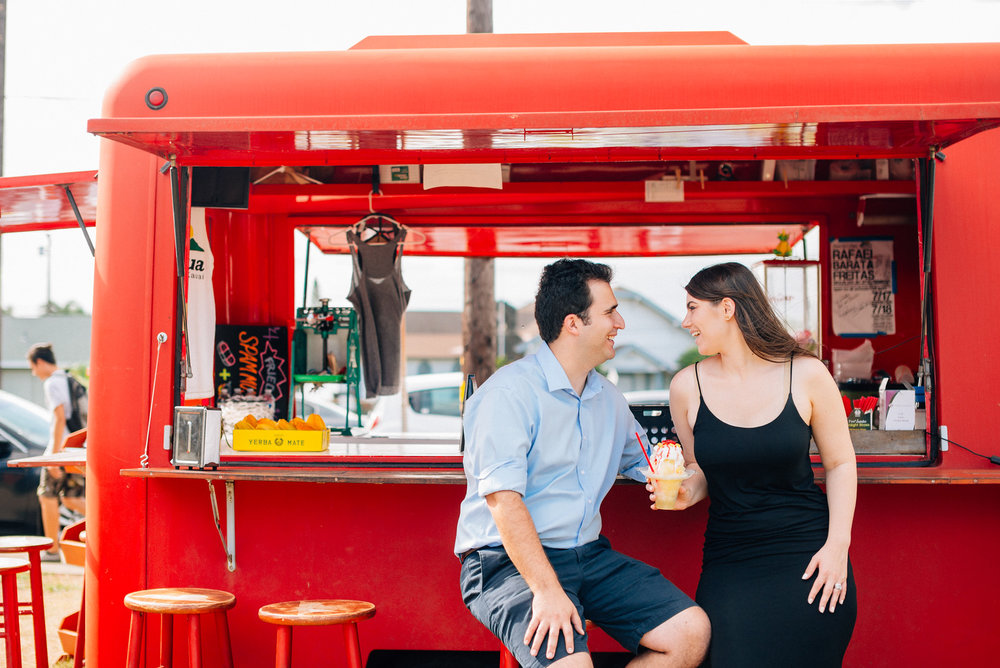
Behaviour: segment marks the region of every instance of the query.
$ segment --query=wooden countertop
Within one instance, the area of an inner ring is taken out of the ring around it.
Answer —
[[[466,480],[460,463],[445,462],[417,464],[407,463],[380,466],[365,464],[291,468],[259,466],[230,466],[217,469],[195,470],[167,468],[142,468],[122,469],[121,474],[127,477],[163,479],[189,479],[334,483],[391,484],[465,484]],[[943,469],[939,467],[859,467],[858,476],[860,484],[1000,484],[1000,467],[993,469]],[[813,468],[817,482],[824,483],[825,476],[822,468]],[[618,484],[640,484],[619,476]]]
[[[7,466],[17,468],[60,466],[81,471],[86,467],[86,448],[67,448],[60,452],[46,455],[7,460]]]

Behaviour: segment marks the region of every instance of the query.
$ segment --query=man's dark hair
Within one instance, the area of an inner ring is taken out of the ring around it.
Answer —
[[[589,324],[588,310],[593,302],[588,280],[598,280],[610,284],[614,273],[608,265],[595,263],[580,259],[560,259],[544,268],[535,299],[535,318],[542,339],[547,343],[555,341],[560,334],[566,315],[574,314],[581,318],[585,324]]]
[[[27,359],[32,363],[36,363],[40,360],[47,362],[51,364],[56,364],[56,360],[52,348],[52,344],[48,343],[37,343],[30,348],[27,354]]]

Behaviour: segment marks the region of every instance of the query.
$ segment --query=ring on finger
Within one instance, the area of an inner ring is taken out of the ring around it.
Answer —
[[[839,591],[843,589],[843,584],[838,582],[834,584],[833,589]]]

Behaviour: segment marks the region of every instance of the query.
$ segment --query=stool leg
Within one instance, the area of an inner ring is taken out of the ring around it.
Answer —
[[[85,577],[84,583],[81,589],[81,602],[76,630],[77,634],[74,651],[74,668],[83,668],[85,657],[85,607],[86,603],[85,586]]]
[[[277,628],[276,650],[275,659],[275,668],[291,668],[292,640],[292,629],[290,626],[280,625]]]
[[[48,668],[48,661],[44,605],[40,554],[38,550],[29,552],[30,574],[31,606],[33,619],[34,644],[36,649],[36,668]]]
[[[133,610],[131,615],[127,662],[126,664],[127,668],[139,668],[144,640],[144,629],[145,613],[139,611]]]
[[[200,614],[190,614],[188,617],[189,625],[188,644],[189,664],[191,668],[202,668],[201,651],[201,635]]]
[[[356,623],[349,623],[343,625],[344,638],[348,661],[349,668],[363,668],[361,660],[361,653],[357,625]]]
[[[500,668],[520,668],[520,665],[511,652],[503,644],[501,646]]]
[[[216,611],[216,624],[218,639],[222,662],[224,668],[233,668],[233,663],[231,641],[228,625],[228,619],[226,611]]]
[[[4,628],[7,665],[10,668],[22,668],[20,636],[19,631],[19,609],[17,597],[16,573],[6,572],[2,576],[2,591]]]
[[[173,636],[173,615],[167,614],[161,614],[160,645],[160,665],[164,668],[171,668],[172,664]]]

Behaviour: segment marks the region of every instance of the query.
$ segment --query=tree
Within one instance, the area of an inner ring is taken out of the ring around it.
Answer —
[[[684,368],[705,359],[710,356],[701,355],[698,351],[696,347],[692,347],[680,355],[677,361],[678,367],[679,369]]]
[[[82,306],[74,300],[70,300],[64,304],[60,305],[54,302],[50,301],[44,306],[44,313],[48,315],[85,315],[86,313]]]

